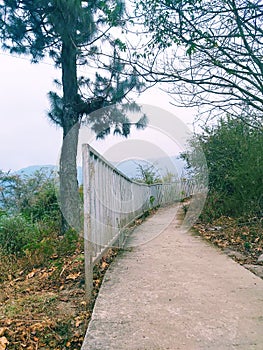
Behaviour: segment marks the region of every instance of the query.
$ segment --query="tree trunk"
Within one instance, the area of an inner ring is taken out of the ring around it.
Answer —
[[[80,203],[79,190],[77,178],[77,167],[76,160],[78,140],[79,128],[79,123],[77,123],[71,130],[63,140],[62,149],[60,159],[60,196],[61,208],[63,216],[62,225],[62,232],[64,233],[70,226],[79,231],[80,231],[81,227],[80,218]]]
[[[77,165],[76,161],[77,153],[78,139],[80,124],[79,115],[77,110],[78,90],[77,79],[76,48],[70,37],[67,41],[63,43],[61,55],[62,73],[63,97],[63,117],[62,121],[63,131],[63,142],[60,160],[60,169],[59,173],[60,179],[60,200],[63,217],[62,232],[64,233],[70,226],[79,231],[81,230],[80,209],[80,204],[79,191],[77,177]]]

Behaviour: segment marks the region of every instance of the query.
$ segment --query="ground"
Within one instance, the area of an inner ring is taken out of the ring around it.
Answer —
[[[82,344],[92,311],[93,304],[106,270],[110,263],[117,254],[117,250],[111,250],[94,269],[94,283],[93,300],[89,303],[85,303],[84,278],[84,257],[82,244],[80,241],[69,255],[59,256],[51,256],[49,263],[44,266],[34,267],[26,262],[25,257],[15,260],[11,257],[2,256],[0,271],[1,275],[0,284],[0,350],[26,349],[31,350],[42,349],[53,349],[57,350],[68,349],[80,349]],[[193,233],[201,236],[225,251],[229,255],[238,262],[263,277],[263,265],[256,260],[263,252],[263,232],[262,223],[251,221],[246,223],[230,218],[225,217],[208,224],[196,224]],[[137,224],[141,223],[140,219]]]
[[[203,224],[199,223],[194,226],[196,233],[202,236],[202,237],[223,250],[228,255],[239,263],[252,270],[254,266],[262,266],[262,268],[256,268],[253,272],[257,274],[261,277],[263,277],[263,269],[262,262],[258,262],[258,258],[263,252],[263,221],[255,218],[248,220],[236,219],[228,217],[222,217],[209,224]]]
[[[94,269],[94,283],[93,300],[89,303],[85,303],[84,278],[84,255],[80,243],[71,255],[60,258],[56,256],[52,257],[52,262],[49,267],[34,268],[29,271],[25,269],[19,270],[13,266],[6,279],[1,282],[0,307],[0,350],[7,349],[26,349],[30,350],[41,349],[80,349],[91,314],[93,304],[104,274],[110,262],[116,254],[116,250],[111,250]],[[19,266],[19,258],[13,265]]]

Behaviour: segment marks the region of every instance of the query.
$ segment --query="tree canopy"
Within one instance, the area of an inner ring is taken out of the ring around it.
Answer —
[[[263,99],[263,65],[262,61],[263,51],[263,32],[262,28],[263,18],[263,3],[256,0],[200,0],[196,1],[188,0],[146,0],[137,4],[137,9],[143,16],[143,21],[150,34],[148,46],[149,55],[147,69],[145,63],[141,63],[140,70],[148,80],[170,83],[167,89],[174,98],[177,104],[188,106],[197,106],[216,114],[228,112],[239,117],[256,126],[262,126]],[[157,50],[157,55],[152,55],[153,50]]]
[[[125,44],[118,38],[112,36],[112,29],[124,24],[124,3],[120,1],[100,1],[60,0],[46,1],[42,0],[30,1],[0,1],[1,40],[3,48],[13,53],[31,55],[33,62],[37,62],[48,55],[56,66],[62,69],[62,78],[59,82],[63,89],[63,97],[54,92],[50,93],[52,109],[49,116],[53,122],[63,128],[65,136],[73,125],[81,119],[84,114],[88,114],[106,105],[121,102],[130,90],[140,86],[139,82],[134,74],[128,74],[128,65],[121,63],[120,54],[125,48]],[[78,67],[85,67],[89,67],[89,71],[86,77],[77,72]],[[109,58],[105,60],[105,50]]]

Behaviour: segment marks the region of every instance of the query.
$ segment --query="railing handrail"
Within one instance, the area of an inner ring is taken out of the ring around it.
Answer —
[[[87,146],[89,151],[91,152],[101,160],[109,167],[115,172],[117,173],[128,181],[136,184],[144,186],[148,186],[147,184],[138,182],[130,178],[120,170],[116,167],[114,165],[101,155],[92,147],[88,144],[84,144],[85,147],[85,145]]]
[[[182,181],[186,181],[184,182],[191,181],[193,180],[189,179],[178,179],[174,181],[170,182],[158,182],[149,184],[141,182],[135,180],[130,178],[119,169],[116,167],[103,156],[102,155],[98,153],[98,151],[88,144],[84,144],[84,146],[87,146],[90,152],[91,152],[95,155],[112,169],[113,171],[117,173],[128,181],[134,183],[138,185],[145,186],[150,186],[161,185],[165,184],[168,185],[181,182]]]

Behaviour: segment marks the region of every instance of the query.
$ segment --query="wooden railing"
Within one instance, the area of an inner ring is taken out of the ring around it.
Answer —
[[[105,253],[108,248],[114,246],[122,247],[125,241],[125,228],[136,219],[152,208],[173,203],[191,195],[194,189],[193,183],[189,181],[183,180],[171,183],[163,183],[148,185],[136,182],[131,180],[112,165],[90,146],[85,143],[82,147],[83,160],[82,158],[83,178],[84,210],[84,239],[85,261],[86,294],[88,299],[92,290],[93,278],[93,266]]]

